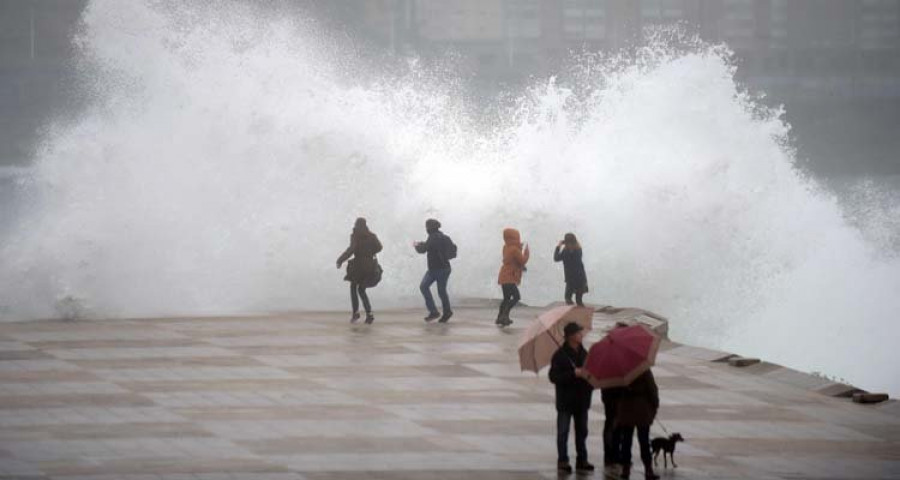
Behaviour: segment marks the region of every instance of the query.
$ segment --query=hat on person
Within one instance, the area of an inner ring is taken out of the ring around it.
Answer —
[[[578,324],[574,322],[569,322],[564,328],[564,334],[566,338],[567,338],[583,330],[584,328]]]

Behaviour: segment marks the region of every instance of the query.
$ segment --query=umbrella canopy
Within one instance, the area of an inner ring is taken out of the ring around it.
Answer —
[[[605,337],[590,348],[585,366],[592,376],[589,380],[591,384],[598,388],[603,388],[629,385],[636,378],[647,370],[654,364],[660,342],[660,338],[644,325],[637,324],[626,327],[614,328]]]
[[[568,323],[575,322],[587,330],[591,330],[594,310],[588,307],[566,306],[561,306],[552,309],[540,315],[536,321],[526,329],[520,341],[518,350],[521,370],[537,372],[544,367],[550,364],[553,355],[564,342],[563,328]]]

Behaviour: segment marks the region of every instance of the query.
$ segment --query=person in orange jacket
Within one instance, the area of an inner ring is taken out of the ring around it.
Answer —
[[[498,281],[502,289],[503,297],[496,322],[498,326],[504,327],[511,324],[510,312],[520,299],[520,295],[518,287],[521,281],[522,274],[528,261],[530,254],[528,246],[522,244],[519,231],[512,228],[505,228],[503,234],[505,244],[502,251],[503,261],[499,272]]]

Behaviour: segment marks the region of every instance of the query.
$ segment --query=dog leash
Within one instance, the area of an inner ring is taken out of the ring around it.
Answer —
[[[660,426],[666,435],[670,435],[670,433],[658,417],[656,419],[656,423]]]

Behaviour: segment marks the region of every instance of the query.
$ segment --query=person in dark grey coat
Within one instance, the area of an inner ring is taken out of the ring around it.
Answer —
[[[375,270],[380,268],[375,257],[382,249],[382,245],[376,235],[370,231],[364,218],[357,218],[350,238],[350,245],[339,257],[336,263],[339,270],[345,261],[348,261],[347,272],[344,279],[350,283],[352,312],[351,323],[355,323],[360,318],[359,309],[359,298],[361,298],[366,312],[366,323],[371,324],[374,320],[370,302],[365,289],[372,286],[377,282],[376,276],[381,274]]]
[[[616,412],[620,398],[624,389],[623,387],[610,387],[608,388],[601,388],[601,398],[604,408],[603,442],[604,462],[604,467],[610,467],[619,463],[618,458],[621,449],[617,443],[618,439],[615,435],[615,420]]]
[[[588,287],[586,274],[582,259],[582,248],[576,237],[573,233],[566,233],[563,240],[556,246],[554,253],[554,262],[563,262],[564,268],[564,273],[566,286],[565,291],[565,300],[567,305],[573,305],[572,297],[574,293],[576,301],[578,306],[584,306],[582,299],[583,295],[588,292]]]
[[[604,467],[609,468],[619,463],[618,458],[621,448],[617,443],[618,439],[615,434],[615,427],[616,413],[620,399],[626,387],[607,387],[600,389],[601,393],[601,398],[604,408],[603,442],[604,462]],[[622,322],[617,322],[613,328],[623,328],[629,325]]]
[[[566,325],[564,329],[565,343],[557,350],[552,358],[549,379],[556,386],[558,469],[567,473],[572,471],[568,455],[568,439],[570,425],[574,418],[576,454],[576,469],[583,473],[590,472],[595,469],[587,460],[586,440],[588,435],[588,414],[591,403],[593,387],[588,381],[590,374],[583,367],[587,357],[587,352],[582,343],[585,332],[583,327],[574,322]]]
[[[423,242],[415,242],[414,247],[417,252],[427,256],[427,270],[420,284],[420,290],[424,298],[428,314],[425,318],[426,323],[438,318],[441,323],[447,322],[453,314],[447,289],[448,280],[451,273],[450,260],[456,257],[456,246],[449,237],[440,231],[441,225],[437,219],[428,219],[425,223],[426,231],[428,235],[427,240]],[[442,304],[443,314],[438,313],[430,288],[437,281],[437,289]]]
[[[632,454],[631,453],[633,437],[636,429],[640,448],[640,454],[644,467],[646,480],[654,480],[660,478],[653,471],[649,433],[650,427],[654,421],[659,407],[659,398],[658,389],[651,371],[647,370],[626,387],[622,391],[615,414],[615,430],[616,444],[619,449],[617,461],[623,466],[621,477],[626,479],[630,476]]]

